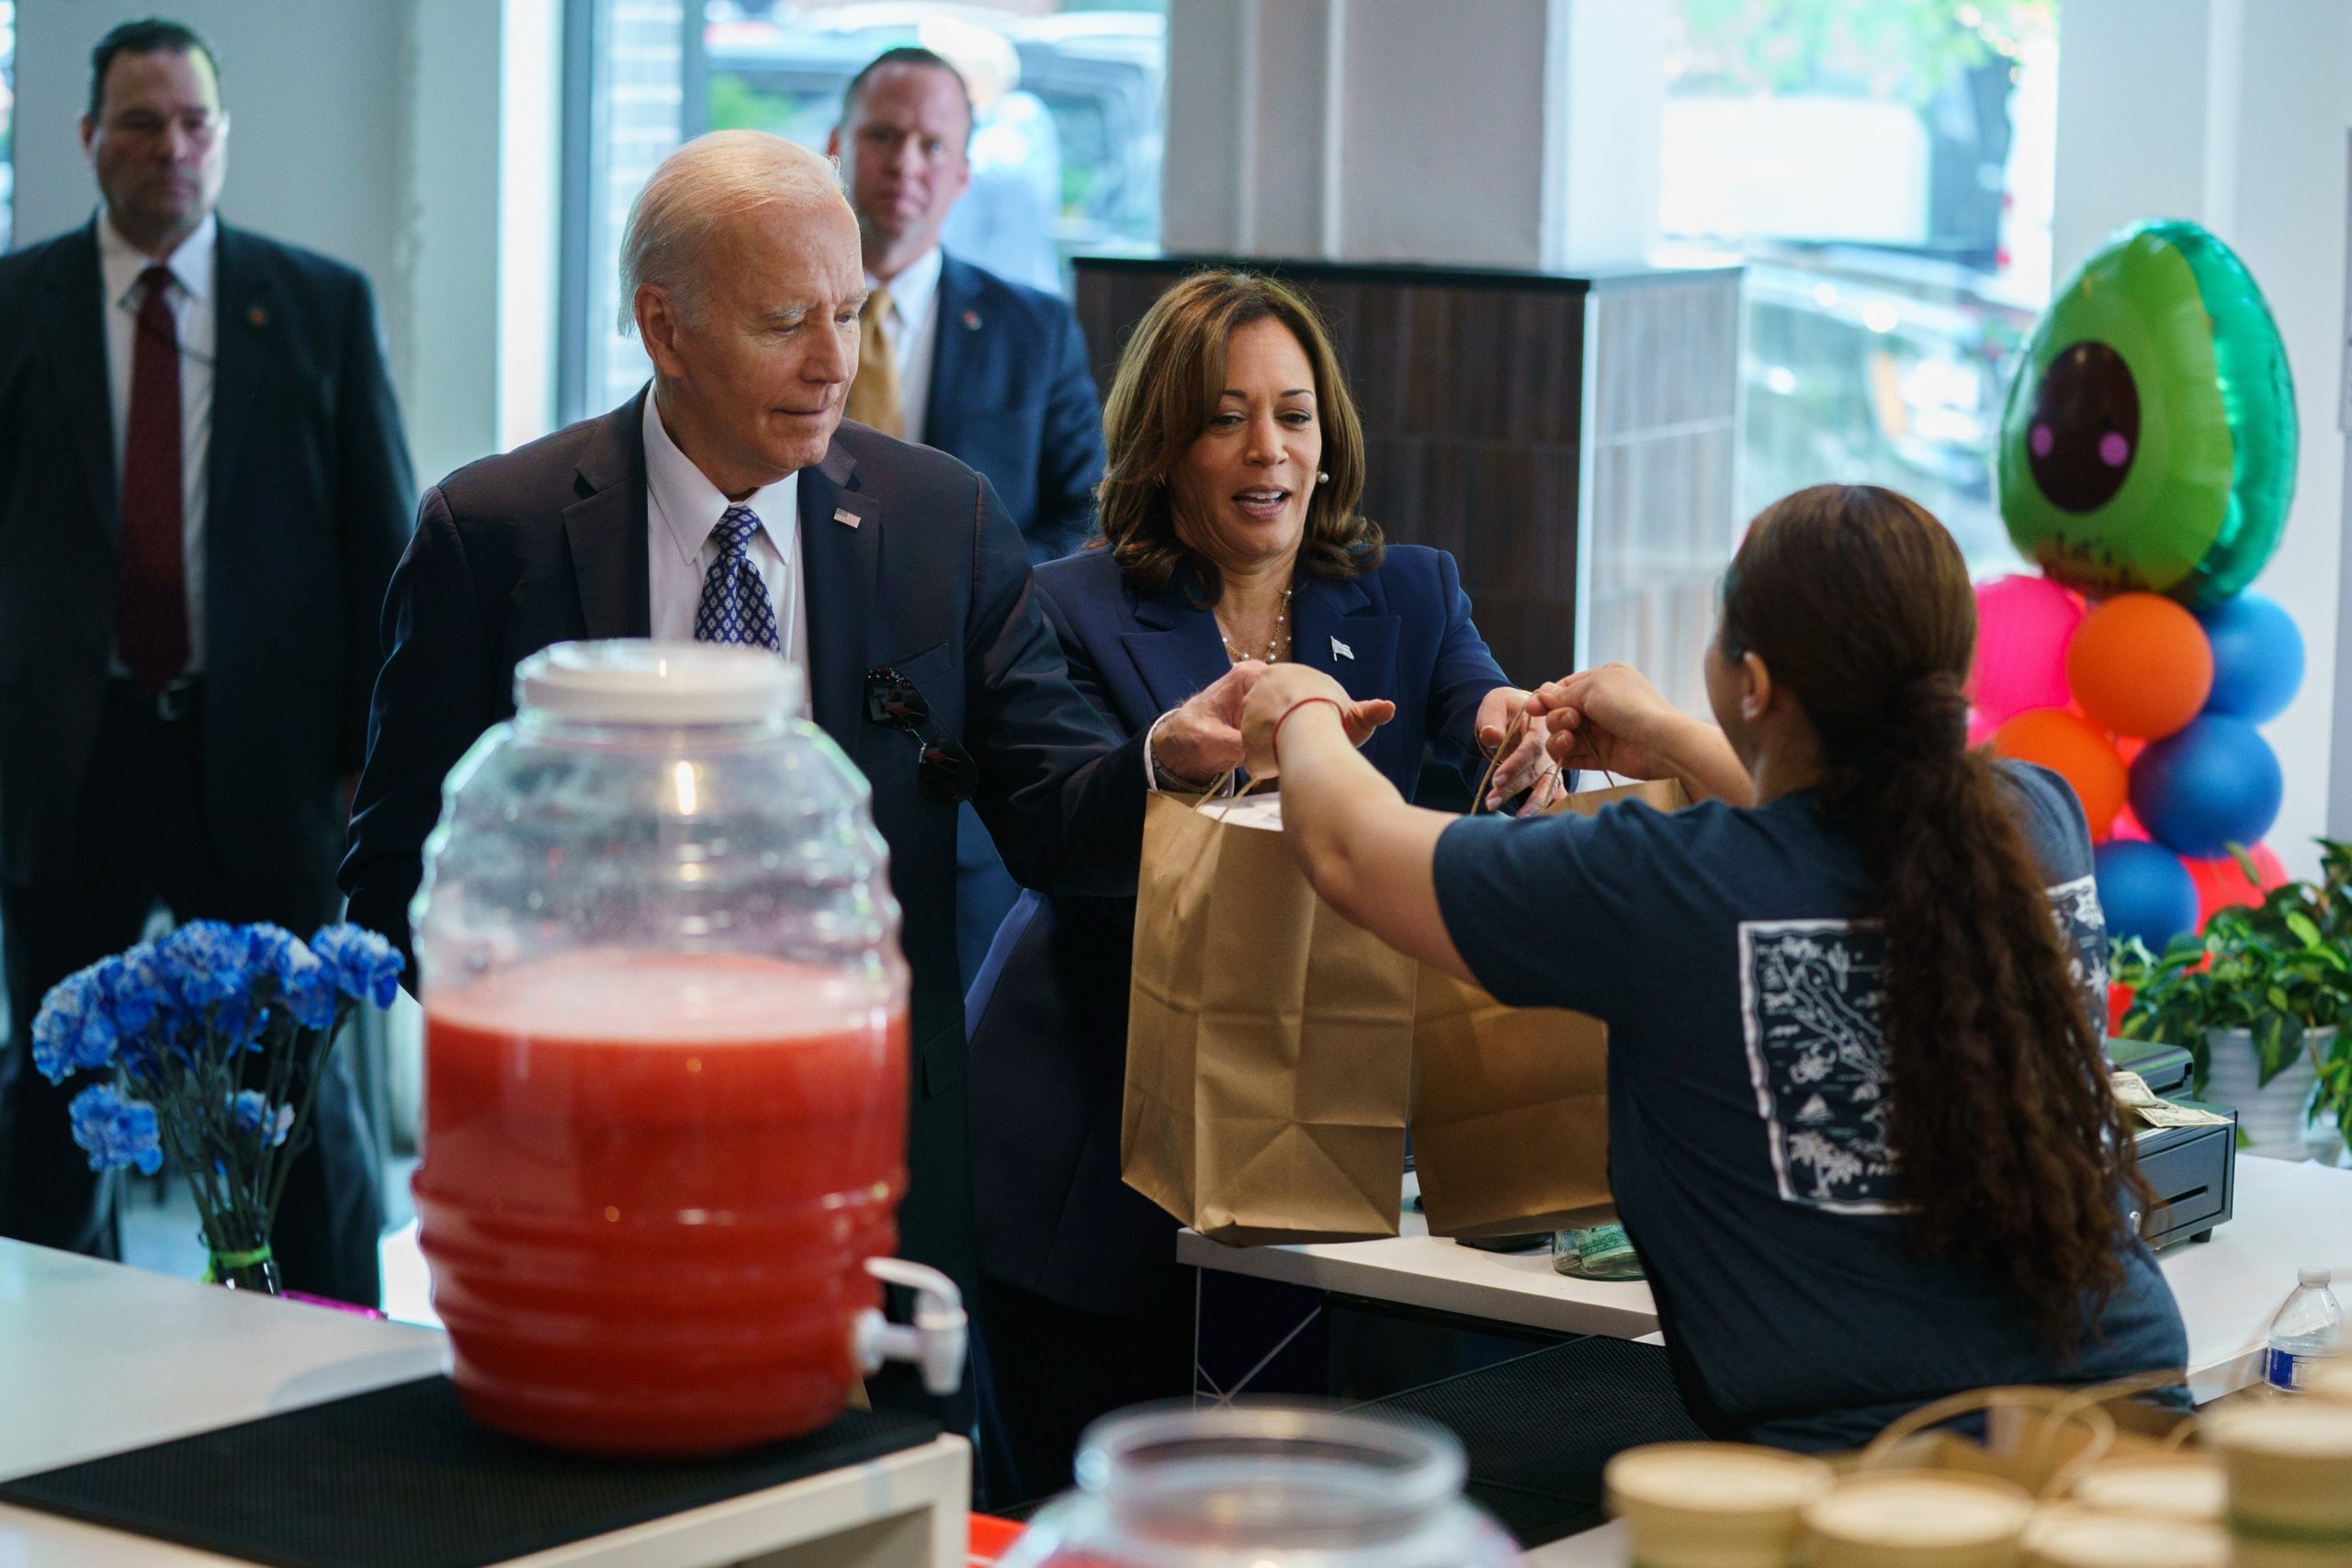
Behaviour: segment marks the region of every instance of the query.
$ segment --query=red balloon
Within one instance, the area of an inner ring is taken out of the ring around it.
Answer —
[[[2199,895],[2199,928],[2219,909],[2233,906],[2251,907],[2259,904],[2268,890],[2282,885],[2288,879],[2283,864],[2267,845],[2256,845],[2248,852],[2259,880],[2249,883],[2244,869],[2232,855],[2204,860],[2183,858],[2183,862]]]
[[[1999,755],[2044,766],[2060,774],[2074,789],[2084,808],[2094,842],[2105,840],[2128,795],[2129,774],[2108,735],[2086,720],[2058,708],[2042,708],[2019,714],[2004,722],[1996,732],[1993,748]]]
[[[2157,739],[2181,729],[2204,707],[2214,680],[2213,651],[2203,627],[2185,606],[2154,593],[2122,593],[2098,605],[2084,619],[2068,646],[2065,667],[2069,689],[2088,717],[2104,728],[2126,736]]]

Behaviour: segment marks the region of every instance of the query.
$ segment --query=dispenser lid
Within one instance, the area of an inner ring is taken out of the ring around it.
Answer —
[[[799,709],[802,676],[798,667],[764,649],[707,643],[629,638],[559,643],[528,657],[516,668],[515,691],[518,707],[578,724],[673,726],[754,724],[779,719]]]

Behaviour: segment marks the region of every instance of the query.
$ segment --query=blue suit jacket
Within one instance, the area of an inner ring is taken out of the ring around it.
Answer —
[[[909,1195],[899,1213],[902,1253],[969,1280],[971,1255],[961,997],[955,947],[955,808],[920,792],[914,747],[864,717],[864,673],[885,663],[914,681],[929,703],[933,732],[962,739],[980,768],[975,806],[1016,877],[1035,886],[1097,894],[1133,893],[1145,784],[1139,739],[1125,742],[1069,684],[1059,647],[1039,610],[1018,540],[985,480],[951,457],[844,422],[821,463],[800,472],[799,508],[812,716],[871,783],[873,820],[888,844],[913,987],[910,1025],[915,1055]],[[393,577],[383,617],[389,654],[374,692],[368,750],[342,875],[352,919],[408,944],[407,909],[420,880],[422,842],[438,818],[442,779],[484,729],[514,715],[513,671],[521,659],[559,640],[648,636],[650,618],[642,394],[623,408],[454,472],[425,496],[416,535]]]
[[[1141,1309],[1175,1280],[1174,1220],[1119,1179],[1119,1145],[1135,900],[1030,893],[1007,919],[967,1000],[977,1240],[981,1269],[995,1278],[1071,1307],[1104,1314]],[[1476,710],[1488,691],[1509,683],[1476,628],[1451,556],[1427,547],[1391,546],[1380,569],[1346,582],[1301,579],[1292,604],[1294,658],[1334,675],[1355,697],[1393,700],[1398,712],[1367,744],[1364,755],[1409,798],[1430,744],[1476,781],[1484,764],[1475,742]],[[1062,643],[1073,682],[1118,728],[1133,737],[1230,668],[1213,614],[1192,604],[1181,579],[1158,595],[1141,596],[1126,582],[1108,550],[1091,550],[1037,570],[1039,598]]]
[[[938,286],[934,355],[926,407],[922,443],[957,457],[989,479],[1025,540],[1032,561],[1051,560],[1077,549],[1094,530],[1094,491],[1104,469],[1105,451],[1101,414],[1082,335],[1069,305],[1054,296],[1004,279],[945,254]]]

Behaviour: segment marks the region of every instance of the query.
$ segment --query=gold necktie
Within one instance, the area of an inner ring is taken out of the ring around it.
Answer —
[[[903,437],[905,431],[901,408],[899,378],[894,350],[883,324],[892,307],[888,288],[877,286],[869,295],[861,315],[859,369],[847,396],[846,416],[894,437]]]

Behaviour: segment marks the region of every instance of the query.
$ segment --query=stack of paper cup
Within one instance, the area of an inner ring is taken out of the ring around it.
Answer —
[[[2226,1511],[2226,1480],[2219,1461],[2207,1454],[2166,1452],[2106,1459],[2091,1465],[2073,1482],[2070,1498],[2086,1508],[2108,1514],[2221,1526]]]
[[[1673,1443],[1627,1450],[1609,1461],[1603,1478],[1609,1509],[1628,1526],[1633,1561],[1647,1568],[1787,1568],[1798,1540],[1804,1510],[1836,1485],[1835,1472],[1821,1461],[1770,1449],[1733,1444]]]
[[[2078,1504],[2064,1503],[2041,1507],[2026,1529],[2022,1562],[2026,1568],[2229,1568],[2231,1545],[2227,1535],[2218,1525],[2160,1517],[2105,1513]]]
[[[2023,1535],[2035,1506],[2025,1490],[1999,1478],[1962,1472],[1894,1471],[1851,1475],[1804,1511],[1809,1568],[2013,1568],[2018,1562]]]
[[[2246,1404],[2217,1413],[2201,1424],[2205,1441],[2220,1453],[2228,1478],[2228,1517],[2238,1568],[2338,1568],[2352,1561],[2352,1405],[2306,1399]]]

